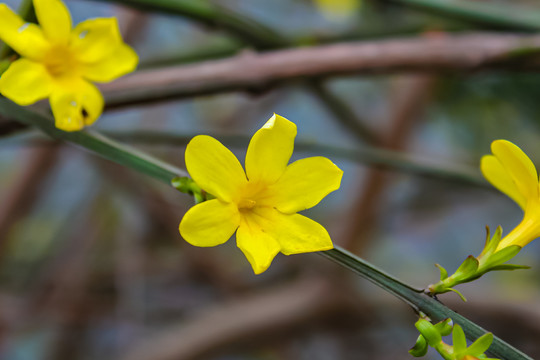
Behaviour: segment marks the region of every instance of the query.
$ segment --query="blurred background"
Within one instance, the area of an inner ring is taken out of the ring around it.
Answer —
[[[0,128],[0,260],[0,360],[70,359],[177,360],[192,359],[240,360],[257,359],[405,359],[417,336],[414,311],[394,297],[316,254],[278,255],[269,270],[257,277],[233,240],[216,248],[194,248],[182,240],[177,230],[181,217],[193,203],[193,199],[156,180],[107,161],[72,145],[57,142],[30,128]],[[242,159],[250,137],[275,112],[298,124],[296,158],[320,155],[329,157],[345,172],[341,188],[305,214],[323,224],[336,242],[413,286],[422,288],[438,280],[437,262],[453,272],[469,254],[478,255],[484,244],[486,226],[502,225],[506,234],[523,216],[518,206],[484,182],[478,169],[480,156],[489,153],[490,142],[501,137],[515,142],[538,164],[540,160],[540,73],[515,63],[502,68],[457,65],[469,52],[455,53],[456,67],[402,69],[398,62],[387,71],[296,77],[289,81],[164,97],[138,102],[111,102],[94,129],[182,168],[185,145],[195,134],[209,134],[223,141]],[[489,20],[408,6],[415,1],[231,0],[175,1],[179,4],[204,4],[215,11],[215,18],[137,7],[137,1],[102,2],[66,0],[75,24],[87,18],[117,16],[124,38],[139,54],[141,72],[162,68],[172,72],[195,63],[335,43],[379,43],[409,39],[450,39],[454,35],[488,31],[493,37],[537,31],[528,19],[540,13],[537,1],[495,0],[447,1],[451,6],[466,3],[500,11]],[[513,262],[532,266],[531,270],[491,273],[472,284],[459,286],[469,301],[463,304],[455,294],[441,295],[440,300],[535,358],[540,358],[540,242],[532,242]],[[504,15],[523,20],[523,24],[504,22]],[[438,354],[430,352],[425,359],[440,359]],[[6,1],[15,10],[20,1]],[[380,161],[381,153],[394,161]]]

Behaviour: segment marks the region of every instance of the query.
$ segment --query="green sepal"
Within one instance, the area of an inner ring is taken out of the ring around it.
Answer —
[[[469,255],[456,271],[452,276],[456,283],[471,277],[477,272],[479,266],[479,262],[473,255]]]
[[[485,260],[482,265],[482,272],[491,271],[492,268],[500,265],[514,257],[521,249],[521,247],[517,245],[513,245],[504,248],[500,250],[485,257]]]
[[[453,322],[451,318],[448,318],[444,320],[435,324],[434,325],[434,326],[441,335],[442,336],[446,336],[450,334],[451,334],[453,327]]]
[[[442,281],[448,278],[448,271],[443,267],[440,264],[436,263],[435,266],[439,269],[440,273],[440,281]]]
[[[428,344],[426,339],[421,335],[419,335],[415,344],[408,352],[413,356],[416,357],[420,357],[425,356],[428,350]]]
[[[526,269],[530,269],[531,267],[526,265],[508,264],[503,264],[501,265],[495,266],[491,268],[490,267],[490,271],[507,270],[511,271],[513,270]]]
[[[486,242],[484,248],[482,252],[479,256],[479,258],[489,256],[493,253],[494,253],[501,240],[502,236],[502,227],[500,226],[497,227],[493,237],[490,238],[490,231],[489,227],[486,226]]]
[[[191,178],[187,177],[176,177],[171,180],[171,185],[181,192],[194,196],[195,202],[197,204],[206,200],[207,198],[202,190]]]
[[[439,344],[442,340],[441,334],[439,332],[432,323],[427,320],[423,319],[419,319],[415,324],[415,326],[423,337],[426,339],[428,344],[433,347]]]
[[[447,288],[448,291],[451,291],[455,293],[460,297],[462,301],[467,302],[467,300],[465,296],[459,291],[453,288]]]

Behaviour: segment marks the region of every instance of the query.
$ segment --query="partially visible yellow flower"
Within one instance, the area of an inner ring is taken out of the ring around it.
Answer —
[[[270,265],[274,257],[280,252],[286,255],[307,252],[328,250],[334,247],[326,229],[318,223],[296,212],[316,206],[329,193],[339,188],[343,172],[326,157],[312,157],[298,160],[288,165],[293,150],[296,133],[296,125],[283,117],[275,114],[251,139],[245,159],[245,172],[235,155],[218,141],[210,136],[201,135],[193,138],[187,146],[185,156],[186,167],[193,180],[205,191],[216,197],[196,205],[186,212],[180,224],[179,231],[183,238],[192,245],[205,247],[214,246],[224,243],[236,232],[237,245],[244,253],[256,274],[264,272]]]
[[[138,62],[138,55],[122,41],[116,18],[97,18],[84,21],[72,28],[70,13],[60,0],[33,0],[39,25],[27,23],[4,4],[0,4],[0,39],[21,55],[0,78],[0,93],[20,105],[28,105],[49,97],[56,127],[66,131],[76,131],[95,122],[102,112],[104,104],[103,96],[92,82],[108,82],[134,70]]]
[[[323,14],[329,18],[334,19],[339,19],[344,18],[349,16],[353,13],[359,8],[361,4],[361,0],[314,0],[317,6]]]
[[[491,148],[493,155],[486,155],[481,160],[481,170],[486,179],[499,190],[507,195],[517,203],[524,212],[524,217],[520,224],[501,240],[497,247],[497,251],[512,245],[523,247],[540,236],[540,196],[538,175],[535,166],[525,153],[518,147],[509,141],[503,140],[497,140],[492,143]]]

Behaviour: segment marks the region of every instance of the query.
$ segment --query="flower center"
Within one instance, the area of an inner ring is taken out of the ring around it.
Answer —
[[[63,77],[67,77],[76,73],[78,66],[78,62],[76,58],[74,53],[70,50],[68,46],[62,44],[58,44],[52,46],[46,54],[44,58],[44,62],[46,67],[48,71],[53,77],[58,78]]]
[[[251,209],[256,206],[256,201],[251,199],[244,198],[240,200],[237,205],[239,210],[247,210]]]

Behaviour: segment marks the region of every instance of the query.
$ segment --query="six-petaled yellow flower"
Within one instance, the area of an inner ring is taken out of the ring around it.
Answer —
[[[180,233],[185,240],[193,245],[207,247],[224,243],[236,232],[237,245],[244,253],[256,274],[264,272],[270,265],[274,257],[280,252],[286,255],[307,252],[321,251],[334,248],[329,235],[324,226],[296,212],[313,207],[331,192],[339,188],[343,172],[326,157],[312,157],[298,160],[288,165],[292,153],[297,130],[295,124],[278,115],[274,115],[251,139],[245,158],[245,171],[235,155],[218,141],[210,136],[201,135],[193,138],[187,146],[185,154],[186,167],[193,180],[205,191],[216,197],[196,205],[187,211],[179,226]]]
[[[482,158],[481,163],[481,170],[487,180],[491,182],[496,188],[510,197],[521,207],[524,212],[524,217],[520,224],[501,240],[496,250],[500,250],[512,245],[516,245],[522,247],[540,236],[540,196],[538,175],[535,167],[533,163],[521,149],[509,141],[503,140],[497,140],[492,143],[491,147],[493,155],[487,155]]]
[[[71,16],[64,4],[59,0],[33,0],[39,25],[27,23],[4,4],[0,4],[0,38],[22,57],[15,61],[0,78],[0,93],[20,105],[28,105],[42,99],[49,98],[56,126],[64,131],[75,131],[95,122],[102,112],[104,104],[103,96],[92,82],[108,82],[134,70],[138,62],[138,55],[122,41],[116,18],[97,18],[84,21],[72,29]]]

